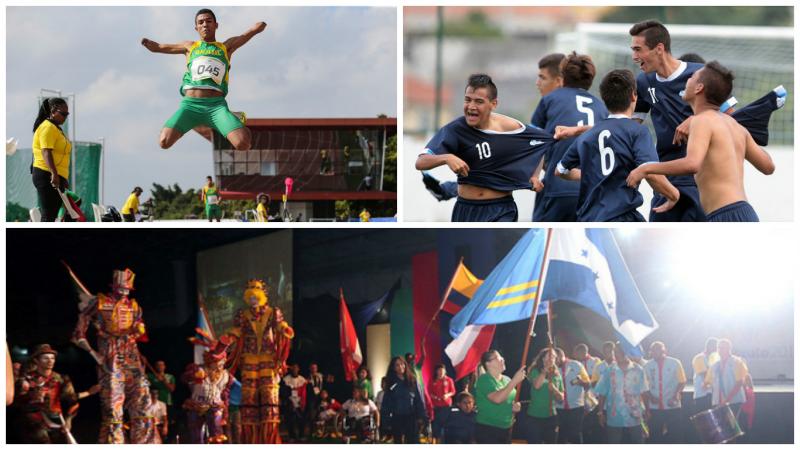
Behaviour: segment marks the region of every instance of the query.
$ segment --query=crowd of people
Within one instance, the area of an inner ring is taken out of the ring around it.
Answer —
[[[607,342],[602,345],[602,358],[591,356],[587,344],[577,344],[569,355],[559,347],[546,346],[509,378],[504,356],[494,349],[483,354],[475,374],[454,382],[443,364],[435,365],[431,379],[423,379],[423,360],[410,353],[392,358],[377,390],[367,366],[358,367],[339,381],[312,362],[304,376],[298,363],[287,363],[294,331],[283,319],[281,310],[268,305],[268,288],[262,280],[249,280],[243,294],[246,306],[235,313],[232,326],[217,339],[199,327],[190,341],[204,350],[201,362],[189,363],[178,378],[168,372],[164,361],[149,362],[139,351],[138,342],[147,336],[141,305],[131,296],[135,274],[128,269],[113,271],[110,293],[80,294],[78,319],[70,341],[96,361],[97,382],[83,391],[76,390],[68,376],[55,371],[57,350],[46,343],[35,347],[29,358],[10,364],[12,381],[9,415],[9,442],[40,443],[75,442],[70,431],[82,399],[95,394],[100,396],[99,443],[266,443],[323,441],[415,443],[510,443],[512,438],[532,443],[686,443],[684,432],[689,416],[722,408],[738,419],[747,436],[754,412],[754,390],[745,360],[735,355],[730,340],[711,338],[693,360],[693,404],[684,406],[684,389],[688,381],[680,360],[669,356],[664,342],[656,341],[649,346],[648,359],[633,356],[619,343]],[[189,395],[179,407],[172,399],[179,384],[185,385]],[[725,438],[741,439],[739,432]]]
[[[696,54],[673,57],[669,30],[657,20],[646,20],[630,27],[632,61],[643,70],[637,75],[627,69],[613,69],[603,76],[597,97],[589,92],[597,73],[591,55],[553,53],[540,59],[537,86],[542,97],[528,124],[495,112],[498,105],[498,89],[489,74],[470,75],[464,94],[463,116],[442,127],[430,140],[414,165],[423,172],[425,187],[440,201],[457,197],[451,221],[518,221],[518,211],[511,192],[522,189],[537,191],[532,221],[617,221],[640,222],[646,219],[637,210],[644,202],[638,188],[641,181],[648,181],[654,192],[648,221],[758,221],[758,216],[746,198],[742,174],[745,160],[762,173],[770,175],[776,169],[769,154],[759,146],[767,144],[769,116],[785,104],[786,90],[781,86],[739,110],[732,108],[733,73],[717,61],[706,62]],[[457,182],[440,182],[425,171],[445,165],[458,176]],[[649,130],[642,123],[650,115],[656,138],[654,143]]]
[[[352,382],[338,381],[330,374],[322,374],[317,363],[309,364],[307,374],[301,374],[299,364],[289,364],[279,383],[281,433],[287,442],[320,442],[490,444],[524,441],[528,443],[680,443],[699,438],[685,435],[690,416],[726,404],[747,434],[752,424],[754,397],[752,382],[745,361],[733,354],[730,340],[709,338],[704,349],[692,359],[693,380],[688,380],[680,360],[668,356],[665,344],[656,340],[649,346],[649,360],[628,355],[619,343],[604,342],[601,358],[590,355],[587,344],[576,344],[570,357],[559,347],[545,347],[534,358],[529,368],[524,366],[508,377],[504,358],[496,349],[483,354],[477,373],[455,383],[442,363],[436,366],[431,380],[424,384],[415,355],[393,357],[378,391],[373,388],[369,371],[364,365],[351,374]],[[129,418],[130,431],[152,436],[151,442],[242,443],[242,383],[224,368],[227,345],[216,343],[206,353],[203,364],[189,364],[179,379],[167,372],[165,361],[147,362],[147,383],[134,385],[133,389],[150,390],[134,431],[134,417]],[[72,439],[69,430],[78,410],[79,400],[102,391],[100,383],[78,393],[68,376],[54,372],[57,351],[46,344],[38,346],[25,364],[14,363],[14,395],[10,418],[16,431],[10,435],[21,442],[64,443]],[[179,408],[172,399],[179,380],[186,384],[191,395]],[[685,404],[683,393],[688,382],[693,384],[692,405]],[[123,437],[121,427],[116,437],[101,436],[101,440],[129,441],[134,435]],[[351,394],[343,401],[333,398],[332,392]],[[529,395],[522,401],[518,391],[525,389]],[[115,430],[114,421],[105,424],[106,429]],[[128,395],[133,395],[130,387],[121,386]]]

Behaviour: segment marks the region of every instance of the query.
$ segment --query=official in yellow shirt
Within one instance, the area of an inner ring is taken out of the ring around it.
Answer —
[[[127,199],[121,211],[123,218],[125,222],[136,222],[136,215],[139,211],[139,197],[143,191],[142,188],[137,186],[134,189]]]
[[[266,194],[262,194],[258,196],[258,204],[256,209],[257,215],[257,222],[268,222],[268,210],[269,198]]]
[[[359,215],[361,223],[362,222],[369,222],[371,218],[371,215],[365,207]]]
[[[59,209],[63,203],[58,191],[62,191],[68,187],[68,180],[70,168],[71,144],[61,128],[69,114],[68,106],[65,100],[61,98],[45,98],[41,105],[33,127],[34,132],[32,145],[33,153],[33,162],[31,171],[33,183],[37,191],[38,201],[41,214],[41,222],[52,222],[56,220]]]

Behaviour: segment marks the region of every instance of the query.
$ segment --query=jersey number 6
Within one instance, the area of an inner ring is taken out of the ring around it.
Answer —
[[[598,141],[600,156],[600,165],[603,176],[609,175],[613,170],[615,159],[614,153],[612,148],[605,146],[605,140],[611,136],[611,132],[608,130],[604,130],[599,134]]]

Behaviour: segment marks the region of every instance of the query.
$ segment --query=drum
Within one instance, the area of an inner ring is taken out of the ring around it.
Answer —
[[[701,412],[690,417],[690,419],[704,443],[709,444],[713,444],[726,443],[744,434],[740,427],[736,418],[728,405],[722,405],[715,408]]]

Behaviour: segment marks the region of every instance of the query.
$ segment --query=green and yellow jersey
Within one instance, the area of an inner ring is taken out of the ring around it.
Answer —
[[[184,90],[189,89],[206,89],[215,90],[227,95],[230,64],[230,60],[226,46],[220,42],[207,42],[200,40],[192,44],[187,55],[187,70],[184,76],[180,91],[181,95],[185,95]]]

